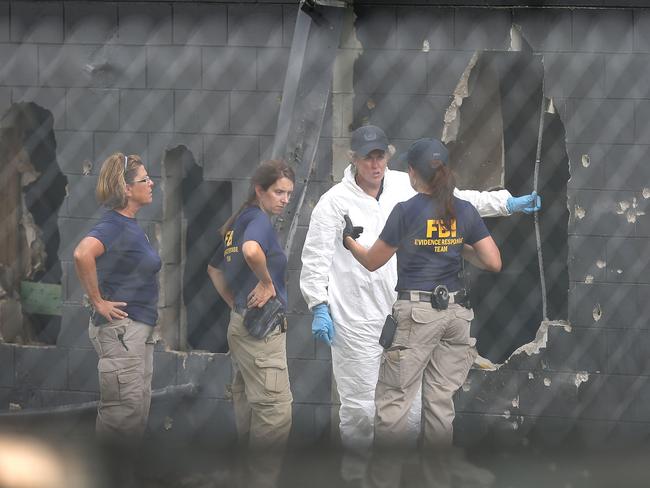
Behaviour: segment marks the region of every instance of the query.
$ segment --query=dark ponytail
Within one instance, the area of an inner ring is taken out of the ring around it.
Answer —
[[[229,217],[229,218],[219,230],[222,237],[231,229],[236,219],[245,208],[258,205],[255,188],[257,184],[265,191],[277,181],[282,178],[287,178],[295,183],[295,174],[292,168],[283,160],[268,160],[262,162],[256,169],[252,177],[248,195],[246,200],[238,210]]]
[[[455,187],[455,178],[450,168],[440,160],[433,160],[423,167],[410,165],[425,184],[429,192],[431,198],[436,204],[441,213],[439,216],[444,222],[447,229],[451,228],[451,221],[456,217],[453,199],[453,194]]]

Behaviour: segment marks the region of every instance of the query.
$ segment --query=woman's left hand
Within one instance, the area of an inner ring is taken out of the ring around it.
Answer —
[[[251,292],[248,296],[247,307],[252,308],[256,307],[260,308],[264,306],[268,300],[276,296],[276,292],[272,283],[266,284],[260,281]]]

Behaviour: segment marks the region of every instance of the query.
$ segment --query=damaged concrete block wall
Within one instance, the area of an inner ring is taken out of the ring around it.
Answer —
[[[575,2],[575,9],[475,8],[357,1],[341,41],[314,174],[300,219],[296,243],[289,259],[290,325],[287,351],[294,398],[294,442],[309,443],[332,436],[330,414],[334,405],[328,348],[311,340],[309,315],[299,292],[300,249],[313,205],[343,170],[349,132],[365,122],[383,126],[399,153],[420,136],[441,136],[451,122],[444,117],[454,102],[462,102],[456,142],[457,169],[464,183],[484,189],[503,184],[517,194],[530,193],[541,98],[546,100],[540,188],[544,201],[541,223],[551,319],[542,325],[533,226],[523,215],[492,221],[490,227],[508,250],[502,281],[494,281],[490,305],[502,304],[494,316],[477,306],[479,346],[493,369],[474,369],[457,397],[456,437],[462,445],[489,441],[558,443],[570,437],[589,443],[645,440],[650,427],[648,346],[649,169],[647,162],[650,109],[647,84],[650,49],[650,10],[629,8],[583,9],[585,2]],[[157,186],[154,204],[140,215],[149,234],[165,252],[164,342],[155,351],[154,389],[193,383],[200,388],[193,398],[164,397],[154,401],[150,432],[164,439],[200,434],[226,444],[234,440],[233,414],[225,387],[230,378],[230,361],[226,354],[183,350],[186,341],[197,349],[218,350],[224,334],[204,337],[202,329],[224,327],[218,318],[198,326],[194,316],[219,315],[224,309],[192,308],[191,302],[211,299],[203,283],[187,281],[204,263],[185,259],[193,242],[205,239],[243,200],[251,171],[259,160],[270,156],[298,2],[21,2],[0,2],[0,117],[20,103],[33,103],[51,114],[57,162],[67,180],[67,194],[58,213],[63,296],[61,330],[54,346],[0,344],[0,410],[78,403],[97,399],[96,357],[86,337],[87,319],[71,260],[73,246],[98,217],[94,188],[100,164],[113,150],[142,154]],[[532,303],[524,302],[526,314],[514,316],[524,298],[515,294],[516,273],[525,274]],[[480,135],[470,122],[480,116],[495,123]],[[472,59],[481,60],[468,72],[466,96],[456,92]],[[487,287],[485,276],[473,275],[478,299]],[[490,160],[481,160],[478,149],[487,147]],[[165,250],[169,231],[177,244]],[[197,246],[194,254],[210,253],[209,247]],[[467,144],[486,141],[470,152]],[[165,218],[172,208],[176,220]]]

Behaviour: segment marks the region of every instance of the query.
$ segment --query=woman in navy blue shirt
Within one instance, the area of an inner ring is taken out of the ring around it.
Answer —
[[[99,202],[108,209],[97,223],[80,242],[73,253],[77,274],[92,306],[93,311],[89,327],[90,339],[99,357],[98,363],[100,392],[96,429],[99,435],[138,439],[146,428],[151,398],[151,382],[153,370],[153,331],[157,321],[158,289],[158,273],[161,267],[160,257],[151,245],[147,236],[135,219],[139,210],[152,202],[154,184],[139,156],[115,153],[104,161],[98,179],[96,194]]]
[[[277,297],[285,308],[287,299],[285,280],[287,259],[271,222],[271,217],[282,213],[292,193],[295,179],[294,172],[284,161],[272,160],[261,163],[253,174],[250,191],[246,202],[220,229],[221,243],[208,267],[208,273],[216,289],[232,310],[227,335],[234,368],[234,378],[231,387],[237,429],[241,443],[255,448],[272,446],[274,451],[281,452],[287,440],[291,425],[291,409],[292,399],[287,368],[285,330],[277,327],[261,339],[251,336],[244,324],[244,317],[248,310],[262,307],[272,298]],[[269,469],[259,469],[261,462],[251,464],[252,476],[258,476],[270,485],[277,479],[280,463],[273,460],[264,465]],[[255,480],[250,480],[250,486],[257,484]]]
[[[443,447],[451,445],[454,413],[453,394],[463,383],[476,356],[475,339],[470,337],[470,323],[473,317],[473,311],[465,306],[464,295],[459,275],[462,257],[484,269],[495,272],[501,270],[501,258],[497,247],[475,208],[470,204],[453,196],[454,178],[447,165],[448,155],[446,147],[437,139],[421,139],[411,146],[406,156],[412,186],[419,193],[405,202],[396,205],[377,241],[367,250],[353,239],[354,233],[348,224],[343,236],[344,244],[364,267],[372,271],[382,266],[397,252],[398,281],[396,287],[398,297],[392,312],[398,324],[392,342],[384,351],[376,391],[375,441],[382,445],[407,442],[407,415],[421,384],[422,388],[423,435],[426,447]]]

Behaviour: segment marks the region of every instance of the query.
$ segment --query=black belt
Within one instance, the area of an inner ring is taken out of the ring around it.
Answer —
[[[431,303],[431,297],[432,293],[423,291],[398,291],[398,300],[405,300]],[[449,303],[460,303],[464,304],[464,302],[467,297],[465,290],[458,290],[454,292],[449,292]]]

